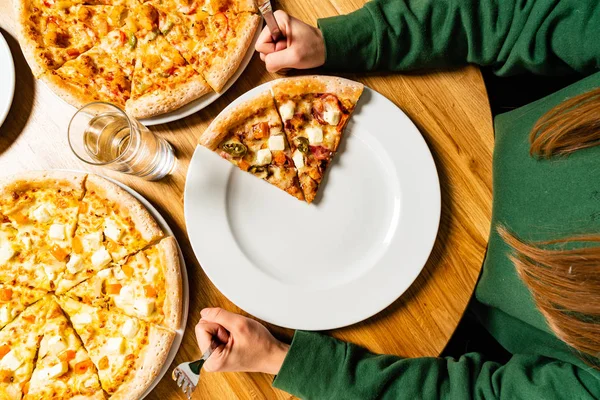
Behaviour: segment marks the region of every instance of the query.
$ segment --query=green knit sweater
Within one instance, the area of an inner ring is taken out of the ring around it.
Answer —
[[[375,355],[356,346],[314,333],[297,332],[274,386],[306,399],[526,399],[600,399],[600,372],[589,367],[566,345],[553,335],[507,256],[509,250],[495,231],[501,223],[523,239],[537,240],[600,231],[600,146],[577,152],[567,158],[540,161],[530,157],[528,135],[535,122],[550,108],[568,98],[600,86],[599,72],[551,96],[496,118],[495,129],[493,218],[487,257],[476,289],[473,309],[486,329],[514,356],[505,364],[487,361],[482,354],[469,353],[458,359],[430,357],[407,359],[391,355]],[[369,70],[382,69],[399,71],[427,67],[442,67],[472,63],[493,66],[498,74],[507,75],[524,71],[547,74],[575,72],[592,73],[600,67],[600,1],[593,0],[375,0],[350,15],[320,20],[327,51],[327,67],[335,69]]]

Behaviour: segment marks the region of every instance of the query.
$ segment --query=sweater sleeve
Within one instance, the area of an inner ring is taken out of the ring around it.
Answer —
[[[448,358],[426,358],[404,359],[394,356],[372,354],[359,347],[317,334],[298,331],[295,335],[288,354],[280,371],[274,382],[274,386],[301,398],[313,400],[326,399],[362,400],[377,399],[513,399],[517,398],[570,399],[594,399],[600,392],[600,374],[582,369],[569,363],[532,355],[514,355],[506,365],[484,361],[481,355],[476,353],[467,354],[456,360]]]
[[[318,23],[325,39],[326,51],[326,67],[337,70],[379,70],[402,71],[432,67],[451,67],[473,63],[482,66],[492,66],[496,74],[503,76],[529,71],[536,74],[551,75],[573,73],[590,73],[600,67],[600,3],[596,0],[372,0],[360,9],[348,15],[322,19]]]

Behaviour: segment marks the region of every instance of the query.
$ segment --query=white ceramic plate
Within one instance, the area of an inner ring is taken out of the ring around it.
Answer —
[[[194,251],[208,277],[225,296],[245,311],[267,322],[293,329],[318,330],[333,329],[359,322],[381,311],[402,295],[420,273],[428,258],[437,235],[441,209],[439,181],[434,161],[424,140],[415,126],[399,108],[379,93],[366,87],[314,204],[307,205],[275,187],[236,168],[212,152],[200,146],[196,150],[190,163],[185,190],[184,205],[187,230]],[[268,89],[269,82],[244,94],[223,111]]]
[[[178,243],[182,280],[182,290],[183,300],[180,327],[177,331],[165,363],[158,375],[152,383],[144,393],[141,398],[147,397],[150,393],[163,377],[172,363],[177,353],[182,341],[186,326],[189,308],[189,291],[187,271],[182,251]],[[171,236],[175,237],[173,232],[166,221],[158,211],[152,204],[136,191],[120,182],[108,177],[104,176],[102,177],[118,185],[128,192],[144,205],[149,211],[163,230],[167,236]]]
[[[0,32],[0,126],[2,125],[11,107],[15,89],[15,71],[14,64],[10,49],[2,34]]]
[[[182,119],[190,115],[203,109],[211,104],[223,95],[238,79],[245,70],[252,58],[255,52],[254,47],[262,29],[262,23],[261,23],[238,69],[228,82],[220,93],[215,92],[211,92],[193,101],[174,111],[150,118],[140,119],[140,122],[146,126],[150,126],[167,123]],[[66,104],[70,104],[68,103],[49,88],[60,100]]]

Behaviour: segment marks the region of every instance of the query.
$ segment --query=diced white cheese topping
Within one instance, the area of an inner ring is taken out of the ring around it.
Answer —
[[[90,314],[83,312],[76,314],[71,317],[71,322],[75,325],[83,325],[90,324],[92,321],[92,317]]]
[[[47,205],[43,204],[42,205],[33,210],[32,213],[33,218],[38,221],[43,223],[47,222],[51,219],[51,215],[50,211],[47,206]]]
[[[151,315],[155,308],[155,301],[150,299],[138,299],[136,300],[135,300],[133,305],[134,309],[138,315],[146,317],[150,315]]]
[[[56,269],[54,266],[50,265],[44,265],[44,270],[47,276],[48,280],[52,281],[56,279],[57,275]]]
[[[110,218],[106,218],[104,222],[104,235],[114,241],[117,242],[119,241],[122,235],[123,231],[122,231],[114,220]]]
[[[103,238],[102,236],[102,232],[96,231],[96,232],[85,235],[82,239],[82,243],[85,251],[88,252],[92,252],[96,250],[101,246]]]
[[[257,152],[255,165],[261,166],[266,165],[271,163],[272,159],[272,155],[270,150],[268,149],[262,149]]]
[[[125,339],[122,337],[113,337],[108,339],[104,347],[105,351],[110,354],[114,354],[115,353],[120,354],[124,352],[125,348]]]
[[[32,242],[30,236],[20,235],[20,239],[23,244],[23,245],[26,250],[30,250],[31,248]]]
[[[124,285],[121,289],[119,295],[124,302],[127,303],[132,303],[134,299],[134,290],[132,286],[128,285]]]
[[[112,260],[110,253],[109,253],[105,247],[102,247],[95,252],[94,253],[91,258],[92,265],[96,268],[101,268],[109,264]]]
[[[152,282],[156,276],[159,272],[159,271],[156,267],[152,266],[146,272],[144,276],[147,282]]]
[[[73,253],[72,253],[69,260],[66,265],[67,270],[72,274],[74,274],[82,270],[83,268],[83,264],[82,257],[77,254]]]
[[[323,120],[329,124],[330,125],[336,126],[338,125],[341,118],[341,114],[340,110],[335,107],[330,106],[326,106],[326,109],[323,115]]]
[[[294,153],[292,158],[297,169],[300,169],[304,167],[305,165],[304,161],[304,157],[302,153],[298,150],[297,149]]]
[[[294,115],[295,105],[292,101],[288,101],[280,106],[279,110],[281,118],[285,121],[292,119]]]
[[[274,136],[270,136],[268,142],[268,146],[271,151],[283,151],[285,148],[285,144],[284,139],[282,135],[278,135]]]
[[[62,224],[52,224],[49,229],[49,233],[48,234],[51,239],[60,240],[64,240],[65,238],[65,226]]]
[[[3,243],[0,247],[0,263],[3,263],[9,261],[15,254],[16,253],[14,249],[11,244],[7,243]]]
[[[306,133],[308,137],[309,143],[312,145],[317,145],[322,143],[323,139],[323,132],[321,128],[319,127],[310,127],[306,129]]]
[[[101,271],[97,273],[97,276],[103,279],[109,278],[112,272],[112,269],[108,268],[108,269],[101,270]]]
[[[46,380],[56,378],[64,374],[68,371],[69,367],[67,361],[59,361],[58,363],[50,367],[39,370],[38,375],[41,380]]]
[[[58,336],[53,336],[49,338],[47,344],[49,348],[50,349],[56,354],[57,354],[67,349],[67,346],[65,341],[62,337],[57,335]]]
[[[124,336],[128,338],[132,338],[135,336],[139,329],[139,325],[137,321],[134,319],[130,318],[125,321],[125,322],[122,327],[121,332]]]
[[[2,359],[0,362],[0,366],[4,369],[9,369],[7,370],[15,371],[21,366],[23,362],[18,356],[15,351],[16,350],[10,350]]]
[[[10,312],[8,308],[8,305],[3,305],[0,309],[0,323],[4,324],[3,325],[9,322],[10,318]]]

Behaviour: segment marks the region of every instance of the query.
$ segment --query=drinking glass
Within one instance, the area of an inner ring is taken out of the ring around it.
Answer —
[[[117,171],[141,177],[150,180],[157,180],[163,178],[172,171],[176,161],[173,149],[167,141],[155,135],[134,118],[130,117],[121,109],[113,104],[102,102],[95,102],[86,105],[77,111],[70,121],[68,129],[68,140],[73,153],[81,160],[91,165],[107,167]]]

